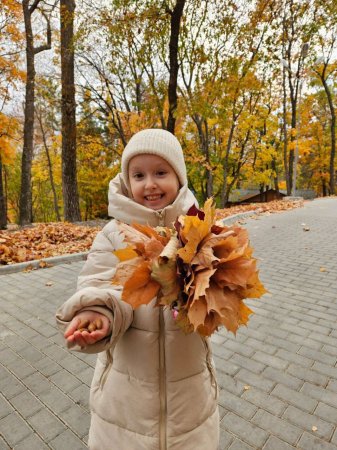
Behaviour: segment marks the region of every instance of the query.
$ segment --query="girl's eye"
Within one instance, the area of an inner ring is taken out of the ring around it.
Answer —
[[[159,171],[157,174],[160,176],[162,176],[166,175],[166,171]]]
[[[134,175],[133,173],[133,178],[138,179],[142,179],[143,178],[143,174],[141,173],[135,173]]]

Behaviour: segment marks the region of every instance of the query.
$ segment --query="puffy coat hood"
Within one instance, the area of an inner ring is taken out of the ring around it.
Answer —
[[[171,227],[178,216],[182,214],[186,214],[190,207],[194,205],[198,206],[198,202],[186,184],[180,188],[178,195],[174,202],[166,207],[162,210],[156,211],[150,209],[133,201],[130,197],[127,189],[120,173],[115,178],[110,181],[109,188],[109,203],[108,212],[109,216],[118,220],[129,224],[132,222],[147,224],[154,227],[159,225]]]

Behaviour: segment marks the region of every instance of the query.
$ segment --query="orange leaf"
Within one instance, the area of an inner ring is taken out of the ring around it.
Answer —
[[[149,238],[153,238],[160,242],[165,246],[169,240],[171,234],[168,228],[164,228],[162,233],[166,235],[159,234],[154,228],[153,228],[147,225],[144,225],[136,223],[132,223],[132,228],[143,234]]]
[[[245,305],[242,300],[239,305],[239,314],[240,318],[239,319],[239,324],[241,325],[245,325],[248,323],[249,317],[252,313],[253,314],[255,313],[246,305]]]
[[[155,238],[152,238],[145,244],[144,249],[144,257],[151,260],[158,257],[160,255],[164,248],[163,244]]]
[[[148,261],[143,261],[136,269],[133,273],[131,277],[125,282],[124,287],[122,294],[122,299],[131,305],[135,309],[141,305],[147,304],[155,298],[160,288],[160,284],[155,281],[151,279],[151,272]]]
[[[112,284],[119,285],[123,286],[125,283],[132,275],[140,264],[144,261],[142,257],[138,257],[130,260],[128,260],[121,262],[117,265],[116,271],[114,277],[112,281]]]
[[[190,263],[195,255],[199,244],[210,232],[214,219],[215,213],[215,209],[212,205],[213,199],[209,199],[205,202],[204,209],[205,216],[202,221],[198,216],[184,216],[181,230],[180,235],[182,239],[185,244],[179,251],[178,249],[178,254],[182,260],[186,263]]]
[[[120,249],[113,251],[113,254],[116,255],[119,260],[123,262],[124,261],[138,257],[138,255],[134,250],[133,248],[128,246],[128,247],[121,249]]]
[[[263,295],[269,291],[267,290],[266,290],[264,286],[259,279],[258,275],[258,271],[256,271],[250,278],[248,281],[246,289],[239,289],[239,292],[242,298],[259,298]]]

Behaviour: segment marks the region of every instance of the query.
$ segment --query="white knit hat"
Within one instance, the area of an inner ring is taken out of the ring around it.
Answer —
[[[130,188],[128,172],[128,166],[131,159],[135,156],[142,154],[151,154],[156,155],[166,160],[174,170],[182,186],[187,183],[187,179],[186,168],[182,149],[178,140],[174,135],[167,131],[162,129],[146,129],[137,133],[130,139],[123,152],[121,162],[121,169],[123,180],[127,187]]]

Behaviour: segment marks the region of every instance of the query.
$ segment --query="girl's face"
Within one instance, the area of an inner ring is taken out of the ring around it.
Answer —
[[[128,171],[129,179],[133,198],[137,203],[154,210],[160,210],[172,203],[178,195],[179,189],[179,181],[175,172],[169,163],[159,156],[150,154],[144,154],[133,157],[130,161]]]

